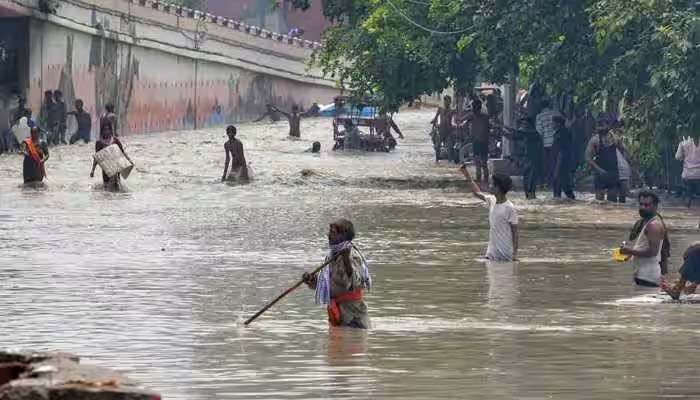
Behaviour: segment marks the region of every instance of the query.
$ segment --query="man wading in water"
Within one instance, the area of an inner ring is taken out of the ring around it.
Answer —
[[[119,147],[125,158],[133,165],[133,162],[124,150],[124,148],[120,140],[113,136],[113,125],[106,117],[102,117],[101,124],[100,139],[96,142],[95,149],[96,153],[109,146],[115,144]],[[115,191],[120,190],[120,174],[118,173],[110,178],[103,170],[102,173],[103,183],[105,189]],[[97,165],[97,161],[93,160],[92,170],[89,177],[93,178],[95,169]]]
[[[472,137],[473,151],[476,169],[476,181],[481,183],[483,178],[483,182],[488,186],[489,172],[488,168],[489,150],[489,144],[490,124],[488,115],[482,113],[482,104],[480,100],[474,100],[472,103],[472,112],[468,115],[467,120],[470,126],[470,132]]]
[[[643,191],[638,194],[640,220],[635,225],[631,237],[636,236],[633,246],[629,247],[625,242],[620,249],[621,254],[632,256],[632,260],[634,267],[634,280],[637,285],[649,287],[658,287],[660,283],[662,274],[662,252],[664,245],[668,240],[666,236],[666,228],[658,212],[659,197],[652,192]],[[668,250],[671,246],[666,244]]]
[[[512,187],[512,182],[509,176],[495,173],[492,177],[492,182],[494,189],[494,195],[490,195],[482,193],[478,185],[474,182],[467,169],[466,165],[462,165],[460,170],[464,175],[473,194],[477,198],[488,203],[489,207],[489,241],[487,251],[486,258],[492,261],[517,261],[517,257],[519,241],[518,234],[518,218],[517,211],[512,203],[505,197]]]
[[[448,147],[452,143],[451,139],[453,126],[452,125],[453,114],[454,112],[451,107],[451,102],[452,100],[450,96],[445,96],[443,100],[444,102],[444,107],[438,108],[434,118],[430,122],[434,129],[437,129],[437,136],[432,137],[436,153],[436,162],[438,162],[440,157],[440,150],[442,146]],[[447,148],[448,154],[453,150],[448,148]]]
[[[365,259],[352,242],[355,236],[354,226],[350,220],[340,219],[329,226],[328,238],[330,253],[326,260],[336,259],[314,276],[306,272],[303,276],[304,282],[317,293],[315,297],[317,304],[326,304],[329,318],[329,323],[333,326],[339,326],[368,329],[370,324],[368,315],[367,306],[363,299],[363,291],[371,289],[371,279]]]
[[[288,119],[290,127],[289,134],[290,137],[300,138],[300,122],[302,117],[308,117],[307,113],[300,113],[298,105],[293,105],[290,113],[285,112],[280,110],[275,106],[271,106],[272,111],[277,112],[283,115]]]
[[[117,116],[114,111],[115,111],[115,106],[111,103],[105,104],[105,113],[101,119],[101,121],[106,121],[103,123],[110,123],[112,127],[112,130],[114,137],[119,137],[117,123]]]
[[[229,125],[226,130],[229,139],[224,145],[226,156],[224,170],[222,178],[222,182],[227,180],[241,182],[247,182],[249,179],[248,170],[242,143],[236,138],[237,130],[235,126]],[[228,174],[229,168],[229,162],[231,166],[230,174]]]

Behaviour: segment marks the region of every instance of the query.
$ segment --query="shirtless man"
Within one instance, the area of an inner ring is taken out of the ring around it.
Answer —
[[[444,96],[444,107],[438,108],[435,116],[431,121],[432,126],[437,128],[438,136],[433,141],[436,151],[436,162],[439,161],[440,148],[442,144],[449,145],[451,134],[452,136],[452,119],[453,111],[451,108],[451,102],[452,100],[450,96]]]
[[[298,105],[293,105],[290,113],[279,110],[276,106],[271,106],[273,111],[277,112],[283,115],[288,119],[290,127],[289,136],[291,137],[300,138],[300,124],[301,118],[308,116],[308,113],[300,112]]]
[[[385,138],[394,137],[390,134],[392,129],[398,134],[399,138],[404,139],[404,136],[392,117],[386,114],[384,114],[378,118],[375,123],[375,127],[377,134],[378,134]]]
[[[106,111],[101,120],[100,125],[107,123],[111,124],[114,137],[118,137],[117,117],[114,111],[114,104],[109,103],[104,106]]]
[[[222,182],[229,180],[244,182],[248,181],[249,177],[248,173],[247,164],[245,157],[242,143],[236,138],[237,130],[235,126],[229,125],[226,131],[229,139],[224,146],[226,154],[225,166],[222,178]],[[231,173],[229,176],[229,162],[231,165]]]
[[[464,100],[461,96],[457,101],[452,123],[453,125],[453,133],[452,133],[454,140],[456,146],[452,153],[452,160],[456,163],[463,163],[466,157],[467,146],[469,134],[468,118],[470,114],[464,107]]]
[[[100,139],[96,141],[95,152],[96,153],[113,144],[116,144],[122,152],[125,158],[133,165],[133,162],[125,151],[123,145],[119,139],[114,136],[111,123],[106,123],[101,127],[100,134]],[[108,190],[117,191],[120,189],[121,183],[120,172],[110,178],[103,170],[102,175],[104,188]],[[90,175],[92,179],[97,165],[97,161],[93,159],[92,169]]]
[[[488,115],[482,113],[482,104],[480,100],[476,99],[472,102],[472,112],[468,115],[467,120],[470,125],[476,169],[476,182],[482,182],[482,175],[484,183],[488,184],[489,174],[488,166],[489,150],[489,143],[490,125]]]
[[[266,104],[266,111],[262,116],[252,122],[259,122],[261,121],[267,117],[269,117],[272,122],[278,122],[280,119],[279,113],[275,111],[275,107],[274,106],[270,104]]]

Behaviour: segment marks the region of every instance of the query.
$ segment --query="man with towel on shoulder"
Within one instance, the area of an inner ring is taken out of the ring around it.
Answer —
[[[623,243],[620,249],[621,254],[631,256],[634,267],[634,280],[637,285],[648,287],[658,287],[667,271],[667,259],[670,253],[670,243],[668,239],[666,226],[658,212],[659,198],[655,193],[648,191],[643,191],[638,194],[640,220],[635,224],[630,235],[631,244]]]
[[[368,329],[370,325],[367,306],[363,299],[364,291],[371,289],[371,279],[366,261],[364,257],[352,242],[355,237],[355,230],[351,221],[344,219],[340,219],[330,224],[328,236],[330,251],[326,261],[333,260],[330,264],[314,275],[307,273],[303,275],[304,282],[316,292],[315,298],[317,304],[326,304],[330,325],[337,326]]]

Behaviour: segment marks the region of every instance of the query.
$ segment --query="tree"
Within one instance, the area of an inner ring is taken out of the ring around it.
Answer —
[[[590,82],[577,80],[582,66],[596,67],[591,61],[594,55],[593,34],[588,22],[585,2],[536,0],[324,0],[324,15],[337,23],[325,33],[326,44],[316,59],[329,75],[337,78],[357,94],[368,92],[379,93],[387,105],[395,108],[403,102],[453,86],[460,92],[469,92],[478,74],[485,80],[502,83],[514,74],[527,73],[526,79],[532,80],[539,76],[556,77],[547,82],[553,89],[574,91],[571,81],[590,86]],[[303,6],[308,6],[308,0],[300,0]]]
[[[642,169],[649,171],[663,171],[666,184],[670,183],[668,172],[673,146],[678,143],[679,137],[700,129],[700,86],[698,76],[700,65],[700,14],[685,1],[599,1],[590,9],[592,26],[596,29],[596,44],[600,53],[605,53],[611,60],[609,68],[602,74],[601,91],[607,90],[624,96],[625,102],[623,110],[627,123],[627,133],[638,149],[638,161]]]
[[[431,6],[411,3],[407,0],[395,0],[391,3],[374,0],[324,1],[324,15],[337,23],[324,33],[325,47],[314,57],[327,75],[335,78],[354,95],[359,96],[370,94],[376,97],[385,111],[393,111],[405,102],[413,100],[422,95],[439,91],[451,86],[464,90],[472,86],[478,72],[477,68],[479,64],[473,46],[459,45],[459,35],[434,34],[409,23],[396,12],[399,7],[404,7],[410,14],[409,19],[431,25]],[[450,23],[442,23],[446,28]]]
[[[659,143],[668,148],[679,136],[700,128],[700,88],[698,84],[700,21],[697,6],[685,0],[323,0],[324,14],[336,23],[324,34],[325,46],[314,57],[327,75],[334,77],[355,95],[376,94],[386,109],[395,109],[404,102],[453,86],[463,92],[468,91],[477,76],[500,84],[516,73],[524,82],[538,82],[552,94],[567,93],[591,108],[603,110],[623,99],[628,138],[638,147],[638,162],[644,170],[664,169]],[[311,0],[292,0],[295,7],[306,8]]]

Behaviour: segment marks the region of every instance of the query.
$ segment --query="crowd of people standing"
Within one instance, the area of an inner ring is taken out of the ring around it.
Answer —
[[[535,198],[538,185],[545,182],[550,184],[555,198],[565,196],[575,199],[573,172],[583,161],[590,166],[594,174],[596,198],[619,202],[626,202],[631,170],[626,149],[621,140],[615,137],[615,131],[624,125],[614,114],[603,113],[593,122],[590,136],[577,132],[578,127],[586,127],[588,113],[579,113],[573,118],[567,118],[544,101],[536,118],[524,116],[518,120],[518,128],[507,135],[512,139],[525,142],[525,190],[528,198]],[[433,121],[441,140],[451,141],[455,131],[470,135],[476,163],[476,181],[463,164],[460,169],[473,196],[486,203],[489,209],[489,238],[485,258],[495,262],[517,262],[520,244],[518,209],[507,198],[514,185],[510,176],[497,173],[490,176],[488,167],[489,147],[492,133],[489,114],[483,113],[481,99],[473,98],[468,111],[458,103],[457,110],[451,110],[451,98],[445,97],[445,107],[438,110]],[[329,322],[333,325],[361,328],[370,327],[367,307],[363,299],[363,292],[371,288],[371,278],[364,257],[352,243],[355,233],[352,222],[341,219],[330,225],[328,234],[330,253],[326,261],[329,267],[312,274],[304,274],[301,280],[315,290],[317,302],[328,305]],[[672,287],[666,280],[671,249],[667,227],[658,210],[660,199],[655,193],[643,191],[637,195],[640,219],[633,226],[629,237],[630,243],[623,242],[619,249],[620,253],[631,258],[634,269],[634,283],[646,287],[660,287],[676,300],[683,293],[694,293],[700,281],[700,245],[693,245],[686,251],[680,280]],[[81,140],[90,141],[91,115],[85,111],[81,100],[75,100],[75,111],[67,112],[60,91],[46,92],[38,123],[33,122],[31,110],[25,108],[23,100],[13,115],[15,125],[29,128],[29,136],[20,141],[13,129],[12,136],[24,157],[23,171],[25,183],[40,183],[46,176],[45,164],[49,157],[49,145],[66,144],[67,117],[76,117],[78,129],[70,139],[71,143]],[[231,124],[226,130],[228,141],[224,144],[225,163],[221,181],[247,182],[250,178],[242,142],[236,138],[237,128]],[[700,148],[697,135],[693,138],[685,138],[678,148],[676,157],[684,163],[683,177],[689,185],[700,185]],[[134,167],[117,134],[117,117],[112,106],[107,104],[105,112],[99,119],[99,136],[95,149],[96,154],[109,147],[117,148]],[[290,136],[299,136],[302,114],[296,105],[289,114],[269,104],[266,114],[286,116],[290,123]],[[103,168],[103,182],[106,189],[119,189],[120,174],[108,175]],[[389,130],[392,122],[389,118],[379,119],[379,131]],[[93,177],[98,163],[96,159],[89,175]],[[483,191],[489,185],[491,193]]]
[[[92,116],[84,109],[84,102],[78,98],[74,103],[74,110],[68,112],[61,91],[45,91],[43,102],[36,122],[33,116],[32,110],[26,107],[26,100],[20,96],[18,100],[18,106],[9,112],[7,127],[0,131],[0,153],[19,153],[24,156],[23,169],[23,179],[25,184],[32,185],[42,184],[47,175],[46,170],[46,163],[49,158],[49,146],[73,144],[79,141],[87,143],[91,142]],[[118,146],[127,160],[131,162],[118,138],[117,116],[113,104],[107,104],[104,112],[99,120],[99,137],[96,142],[95,153],[114,144]],[[103,182],[106,189],[115,190],[119,189],[119,174],[108,176],[103,172]],[[66,136],[69,117],[74,117],[77,127],[74,133],[66,141]],[[93,162],[92,170],[90,176],[94,176],[96,162]]]
[[[20,97],[17,102],[17,107],[9,111],[6,122],[0,131],[0,153],[15,153],[21,150],[21,143],[31,136],[31,129],[37,127],[39,134],[39,140],[45,142],[49,146],[64,144],[73,144],[81,140],[87,143],[91,141],[92,117],[84,108],[84,103],[80,98],[73,103],[74,109],[68,112],[61,90],[48,91],[44,92],[44,98],[38,115],[35,119],[33,111],[27,107],[26,98]],[[106,104],[105,112],[101,119],[105,117],[109,118],[116,130],[117,118],[112,104]],[[77,129],[67,138],[68,121],[71,117],[75,118]]]
[[[537,190],[544,187],[550,188],[554,198],[576,198],[575,190],[577,181],[584,180],[590,172],[596,199],[624,204],[629,196],[631,182],[642,173],[633,169],[632,157],[623,140],[624,121],[616,113],[608,112],[601,113],[596,117],[582,105],[554,106],[557,102],[545,96],[530,96],[525,98],[516,111],[517,118],[516,127],[502,129],[494,124],[491,109],[486,114],[482,110],[482,100],[474,95],[465,107],[464,99],[457,98],[454,110],[451,96],[445,96],[443,106],[439,108],[431,122],[433,129],[432,135],[436,153],[436,161],[445,158],[456,163],[464,162],[470,154],[476,169],[476,181],[488,183],[489,171],[488,158],[493,155],[494,144],[506,137],[514,143],[510,157],[520,169],[523,179],[523,186],[527,199],[536,199]],[[683,163],[683,191],[687,196],[687,205],[691,206],[693,198],[700,195],[700,132],[691,137],[683,138],[678,146],[675,158]]]

